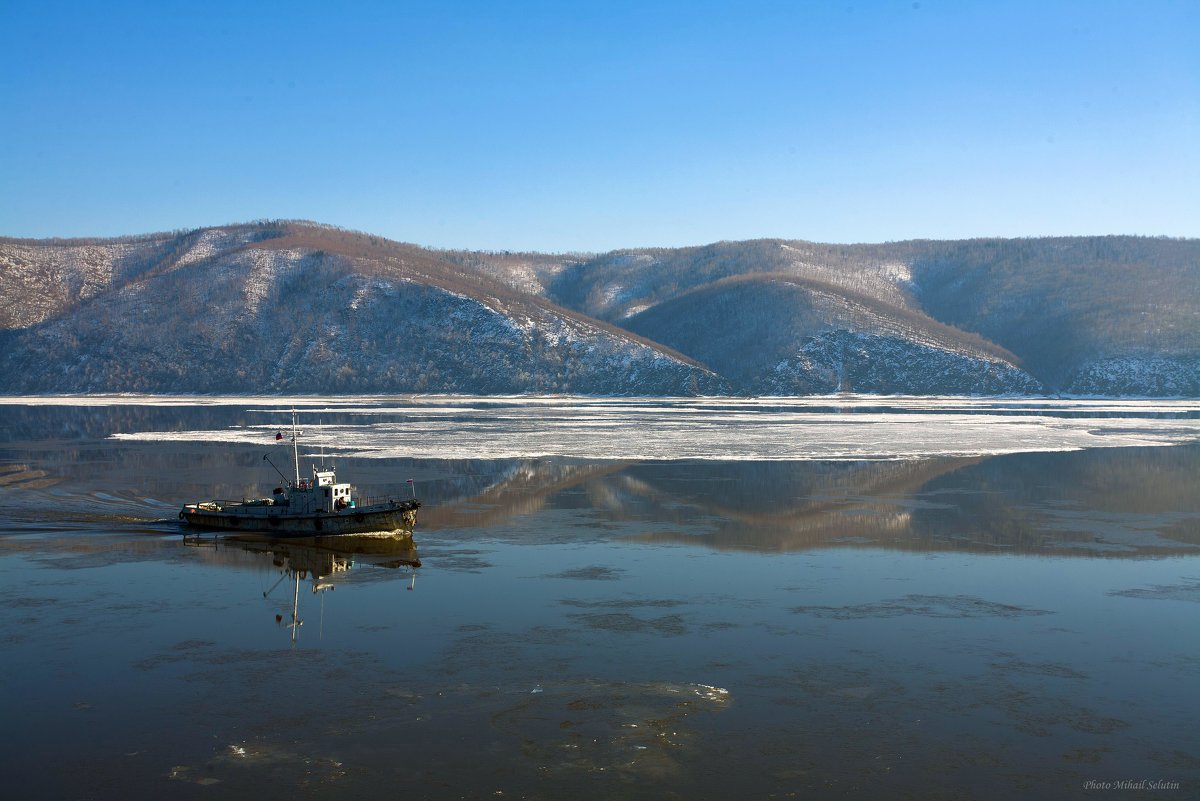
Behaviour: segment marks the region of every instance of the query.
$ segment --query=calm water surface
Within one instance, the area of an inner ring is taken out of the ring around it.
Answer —
[[[278,400],[80,398],[0,404],[0,631],[6,723],[0,736],[0,772],[9,798],[786,798],[1194,798],[1200,795],[1200,405],[1193,403],[1057,402],[885,399],[639,402],[568,399],[308,399],[298,404],[306,447],[301,464],[330,460],[366,494],[406,494],[410,477],[425,504],[414,537],[292,542],[184,535],[175,514],[184,501],[266,494],[274,484],[264,453],[288,469],[274,436],[291,406]],[[1162,790],[1091,790],[1088,783],[1161,782]]]

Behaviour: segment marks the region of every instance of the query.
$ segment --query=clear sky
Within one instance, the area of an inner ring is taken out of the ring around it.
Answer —
[[[1200,2],[1007,0],[655,2],[232,2],[61,3],[0,0],[0,236],[117,235],[280,217],[318,220],[430,246],[568,251],[774,237],[843,242],[928,238],[1124,233],[1200,237]]]

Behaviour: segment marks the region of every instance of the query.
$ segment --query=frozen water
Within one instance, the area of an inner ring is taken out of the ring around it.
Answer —
[[[262,444],[287,420],[293,404],[302,418],[304,447],[360,457],[477,459],[563,457],[597,460],[848,460],[997,455],[1007,453],[1064,451],[1098,447],[1160,446],[1200,441],[1200,401],[841,396],[794,398],[617,399],[568,397],[487,398],[424,396],[410,397],[255,399],[263,423],[216,430],[118,432],[115,439]],[[246,399],[198,398],[166,401],[193,404],[246,403]],[[71,403],[136,402],[131,397],[69,398]],[[336,424],[320,425],[322,417],[338,419]]]

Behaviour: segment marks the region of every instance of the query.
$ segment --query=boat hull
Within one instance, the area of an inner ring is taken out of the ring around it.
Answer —
[[[282,536],[324,536],[378,532],[398,532],[411,534],[415,526],[419,501],[411,500],[331,512],[297,515],[288,515],[285,507],[220,507],[210,504],[185,505],[179,516],[190,527],[230,531],[259,532]]]

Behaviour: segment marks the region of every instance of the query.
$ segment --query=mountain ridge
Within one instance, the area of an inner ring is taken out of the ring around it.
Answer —
[[[1069,391],[1081,394],[1200,395],[1200,240],[1126,237],[991,239],[838,245],[769,238],[682,248],[629,249],[602,254],[555,254],[437,250],[337,227],[301,221],[266,221],[126,237],[35,240],[0,237],[0,393],[83,391],[218,392],[577,392],[593,394],[806,394],[844,389],[889,393],[1008,394]]]

